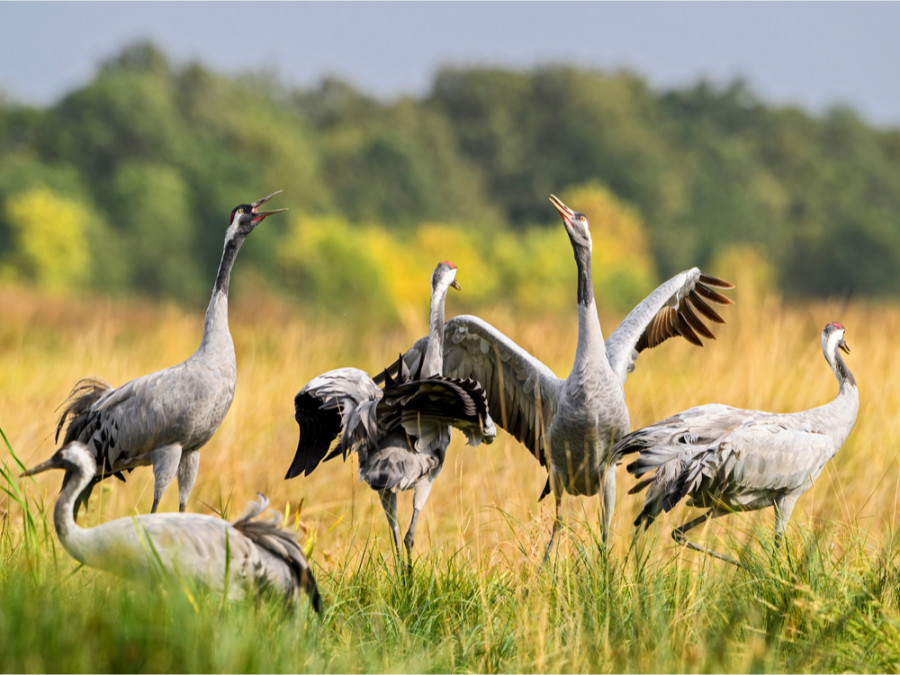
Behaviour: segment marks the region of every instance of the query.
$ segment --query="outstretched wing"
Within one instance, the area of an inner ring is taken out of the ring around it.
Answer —
[[[715,340],[713,333],[704,323],[704,319],[723,324],[724,320],[706,301],[722,304],[732,304],[732,300],[718,292],[714,288],[730,289],[734,287],[731,283],[703,273],[696,267],[676,275],[658,287],[632,310],[606,341],[606,348],[611,367],[623,383],[634,367],[638,354],[645,349],[652,348],[672,337],[681,336],[693,344],[702,346],[700,336]]]
[[[527,447],[542,465],[546,465],[544,435],[556,410],[562,381],[546,366],[491,325],[474,316],[460,315],[445,323],[443,375],[455,378],[473,378],[481,384],[487,396],[488,405],[495,422]],[[395,363],[374,379],[382,382],[386,375],[396,375],[402,364],[412,373],[418,372],[426,348],[427,338],[421,338]]]
[[[454,426],[465,433],[471,445],[476,445],[481,442],[492,443],[496,435],[496,429],[488,411],[488,404],[482,386],[472,378],[463,379],[435,376],[431,377],[385,385],[383,398],[378,402],[377,413],[379,427],[391,430],[402,426],[406,433],[415,436],[428,435],[426,429],[435,426]]]
[[[382,392],[367,373],[355,368],[339,368],[314,377],[294,398],[295,418],[300,428],[300,436],[297,451],[285,478],[292,478],[302,473],[309,475],[325,457],[332,444],[345,428],[359,424],[359,416],[353,414],[361,404],[381,399]]]

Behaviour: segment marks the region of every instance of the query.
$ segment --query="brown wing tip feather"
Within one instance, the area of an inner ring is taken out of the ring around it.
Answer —
[[[701,273],[699,279],[700,282],[708,286],[713,286],[718,288],[729,289],[735,288],[735,284],[709,274]]]

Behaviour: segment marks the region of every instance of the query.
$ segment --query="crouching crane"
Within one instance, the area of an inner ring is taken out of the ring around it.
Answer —
[[[21,476],[30,476],[52,469],[66,470],[66,481],[54,507],[54,525],[61,543],[71,556],[83,564],[129,578],[147,579],[161,572],[173,572],[192,579],[216,591],[226,593],[229,600],[239,599],[248,593],[273,592],[289,602],[296,602],[301,590],[308,595],[316,612],[320,611],[320,597],[313,574],[302,550],[292,535],[272,521],[256,519],[268,505],[268,499],[261,495],[259,501],[252,504],[245,515],[232,523],[210,515],[178,513],[151,514],[122,518],[91,528],[81,528],[75,523],[74,510],[78,496],[94,477],[97,470],[94,454],[82,443],[75,441],[63,446],[48,460],[24,472]]]
[[[635,493],[649,486],[643,509],[634,524],[649,526],[662,511],[668,511],[684,498],[689,497],[688,505],[708,509],[704,514],[673,530],[673,537],[678,543],[737,565],[738,561],[686,540],[686,532],[710,519],[737,511],[755,510],[773,506],[775,511],[775,543],[779,545],[797,500],[811,487],[828,462],[839,450],[855,424],[859,407],[857,383],[839,353],[850,351],[844,338],[845,328],[839,323],[828,323],[822,332],[821,343],[825,358],[838,380],[839,392],[835,399],[824,405],[796,413],[776,413],[739,409],[719,404],[709,404],[689,409],[624,436],[612,450],[617,459],[634,451],[641,454],[626,469],[638,478],[654,471],[651,476],[640,481],[630,492]]]

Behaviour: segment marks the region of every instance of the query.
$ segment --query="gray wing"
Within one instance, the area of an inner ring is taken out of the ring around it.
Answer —
[[[654,347],[671,337],[682,336],[694,345],[703,346],[699,336],[715,339],[714,335],[704,323],[704,318],[717,323],[725,323],[722,318],[706,301],[722,304],[733,304],[731,300],[710,287],[733,288],[732,284],[712,276],[701,273],[698,268],[692,268],[676,275],[658,287],[632,310],[606,341],[606,348],[611,367],[623,384],[633,367],[639,353],[645,349]]]
[[[439,376],[392,383],[386,383],[383,397],[377,406],[377,420],[380,438],[401,427],[406,433],[417,438],[416,447],[420,449],[433,443],[430,438],[442,437],[447,426],[453,426],[466,434],[470,445],[477,445],[483,441],[488,444],[492,443],[496,435],[496,429],[488,411],[488,405],[482,385],[473,378],[464,379]]]
[[[546,366],[491,325],[474,316],[460,315],[445,323],[443,375],[456,378],[473,378],[481,384],[487,395],[489,409],[494,421],[527,447],[542,465],[546,465],[544,435],[556,410],[562,381]],[[428,340],[423,337],[394,364],[375,379],[383,379],[388,372],[396,372],[402,363],[412,373],[418,373]]]
[[[295,418],[300,428],[300,437],[297,450],[285,478],[292,478],[302,473],[309,475],[325,457],[332,444],[339,435],[348,440],[361,424],[368,436],[375,439],[374,416],[374,404],[382,398],[382,391],[364,370],[346,367],[329,371],[314,378],[301,389],[294,399]]]
[[[651,476],[639,482],[630,492],[635,493],[649,486],[644,507],[636,522],[648,524],[663,510],[668,511],[686,496],[691,495],[691,504],[710,507],[718,505],[733,509],[759,508],[771,504],[778,495],[801,492],[809,488],[834,452],[834,442],[831,437],[808,428],[797,428],[795,416],[732,408],[717,403],[690,409],[625,436],[613,449],[617,457],[636,451],[640,453],[637,460],[628,465],[627,470],[638,478],[654,471]]]

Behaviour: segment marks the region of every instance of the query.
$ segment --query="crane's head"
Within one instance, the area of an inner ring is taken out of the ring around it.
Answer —
[[[826,355],[832,354],[836,354],[837,347],[849,355],[850,349],[844,338],[845,332],[845,328],[841,323],[835,322],[830,322],[825,327],[822,334],[822,348]]]
[[[52,469],[60,469],[65,470],[67,474],[75,473],[92,477],[96,474],[97,465],[94,455],[82,442],[72,441],[62,447],[53,454],[50,459],[27,470],[21,474],[22,477],[34,475]]]
[[[228,237],[237,234],[244,236],[248,234],[260,223],[267,217],[274,214],[286,211],[286,208],[264,211],[259,211],[259,207],[278,194],[282,193],[281,189],[270,194],[251,204],[243,204],[239,205],[233,209],[230,216]]]
[[[559,198],[551,194],[549,199],[559,213],[563,221],[573,246],[579,246],[586,247],[589,251],[592,247],[592,242],[590,232],[588,218],[582,213],[574,211],[563,203]]]
[[[457,267],[455,264],[449,261],[441,261],[436,267],[432,276],[432,290],[433,292],[441,288],[444,290],[451,287],[457,290],[461,290],[460,284],[456,281]]]

